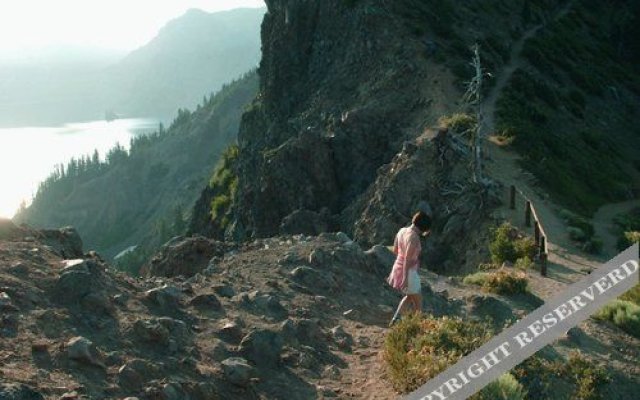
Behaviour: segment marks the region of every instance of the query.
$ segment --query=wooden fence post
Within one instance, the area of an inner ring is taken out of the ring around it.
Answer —
[[[537,220],[534,220],[534,235],[535,243],[536,247],[539,247],[540,243],[540,231],[539,224]]]
[[[545,251],[543,254],[542,252],[540,256],[541,268],[541,275],[545,277],[547,276],[547,265],[548,255]]]
[[[532,206],[531,202],[527,200],[526,202],[525,211],[525,226],[527,227],[531,227],[531,219],[532,209],[531,211]]]
[[[544,254],[548,253],[547,252],[546,243],[546,237],[543,235],[541,235],[540,238],[540,252]]]
[[[516,189],[515,185],[511,185],[510,192],[510,209],[514,210],[515,209],[516,199]]]

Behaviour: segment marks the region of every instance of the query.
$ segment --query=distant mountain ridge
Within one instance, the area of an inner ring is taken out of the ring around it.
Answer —
[[[236,78],[241,74],[257,66],[260,60],[260,25],[265,9],[239,9],[215,13],[209,13],[192,8],[182,16],[169,22],[151,42],[129,54],[106,72],[107,108],[126,115],[172,117],[179,107],[194,108],[209,92],[218,90],[223,84]]]
[[[225,84],[256,67],[260,59],[260,27],[265,8],[247,8],[213,13],[193,9],[171,21],[147,44],[123,57],[116,54],[101,54],[75,48],[67,54],[67,62],[58,50],[54,57],[47,53],[16,63],[9,60],[0,61],[0,127],[57,125],[72,122],[101,119],[108,109],[122,116],[150,116],[167,121],[172,119],[179,108],[192,108],[201,103],[204,96],[219,89]],[[80,56],[83,51],[87,53],[85,60]]]

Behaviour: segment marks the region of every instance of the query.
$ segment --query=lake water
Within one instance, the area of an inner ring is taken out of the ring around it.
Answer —
[[[135,136],[157,131],[159,121],[150,119],[122,119],[111,121],[97,121],[67,124],[59,127],[41,127],[7,128],[0,129],[0,217],[12,217],[23,199],[29,203],[37,190],[38,184],[48,177],[59,163],[66,165],[71,158],[92,154],[96,148],[102,158],[117,143],[128,149],[130,139]]]

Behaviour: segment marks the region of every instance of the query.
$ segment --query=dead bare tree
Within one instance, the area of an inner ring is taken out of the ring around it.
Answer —
[[[485,74],[482,67],[480,56],[480,48],[477,43],[472,47],[473,55],[471,65],[474,70],[474,75],[471,80],[467,83],[467,89],[463,99],[469,109],[475,114],[476,122],[470,133],[470,145],[472,152],[472,177],[474,183],[483,183],[482,160],[482,145],[481,128],[485,119],[482,110],[482,91],[483,79]]]

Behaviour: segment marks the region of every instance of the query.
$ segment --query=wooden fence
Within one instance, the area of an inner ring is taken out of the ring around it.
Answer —
[[[548,250],[548,239],[541,221],[531,200],[520,191],[516,189],[515,185],[510,186],[510,208],[515,211],[516,207],[516,196],[519,194],[525,201],[524,213],[525,225],[527,227],[531,227],[533,222],[534,239],[538,252],[538,256],[540,264],[540,271],[542,276],[547,276]]]

